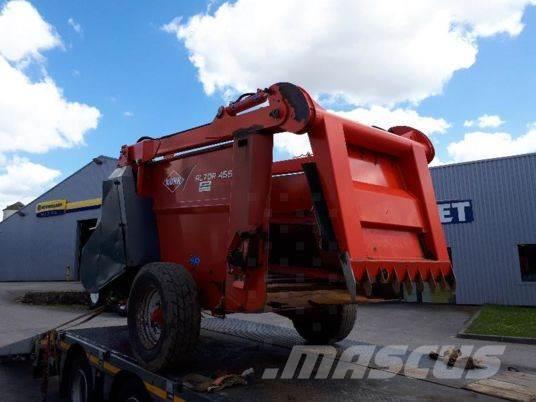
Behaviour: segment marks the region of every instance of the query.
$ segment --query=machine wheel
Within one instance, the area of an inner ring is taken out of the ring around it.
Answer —
[[[353,328],[356,320],[357,305],[336,305],[325,307],[307,309],[301,313],[297,312],[289,317],[291,319],[296,330],[307,342],[315,344],[332,344],[342,340],[347,337]]]
[[[128,304],[128,325],[130,341],[133,353],[138,360],[148,369],[152,371],[158,371],[179,365],[192,353],[199,338],[201,314],[196,285],[190,273],[183,267],[177,264],[156,262],[148,264],[142,268],[135,278],[130,293]]]
[[[92,400],[91,395],[93,387],[92,372],[88,360],[82,354],[74,358],[70,364],[68,387],[68,394],[70,398],[69,401],[74,402],[87,402]]]
[[[136,380],[126,381],[122,382],[114,396],[113,401],[120,402],[151,402],[151,398],[143,383],[137,379]]]

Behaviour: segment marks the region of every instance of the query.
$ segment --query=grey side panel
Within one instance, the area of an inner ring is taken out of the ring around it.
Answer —
[[[131,167],[123,167],[115,170],[109,178],[103,184],[103,201],[100,220],[95,231],[82,251],[80,274],[83,285],[89,292],[97,292],[126,271],[130,267],[136,267],[159,259],[158,235],[151,200],[139,197],[136,193],[134,178]]]
[[[128,167],[123,178],[121,189],[123,193],[122,202],[122,207],[126,244],[126,248],[127,266],[140,266],[160,259],[159,248],[158,234],[152,199],[139,197],[136,193],[135,181],[130,167]]]

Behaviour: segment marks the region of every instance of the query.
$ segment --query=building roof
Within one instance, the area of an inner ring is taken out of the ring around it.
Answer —
[[[69,179],[77,174],[85,168],[93,163],[96,163],[96,160],[101,159],[106,159],[112,161],[117,161],[117,158],[115,158],[103,155],[99,155],[91,160],[91,161],[87,163],[80,168],[46,191],[38,196],[33,200],[26,205],[24,205],[18,210],[22,210],[27,208],[33,203],[40,198],[44,196],[53,190],[61,185]],[[1,221],[0,220],[0,225],[4,223],[15,215],[13,215]]]
[[[9,210],[17,211],[24,207],[25,205],[19,201],[15,203],[4,208],[4,211]]]
[[[441,165],[435,166],[431,166],[430,169],[434,170],[438,169],[451,168],[468,165],[481,164],[500,161],[531,157],[536,157],[536,153],[527,153],[507,156],[490,158],[471,161],[463,162],[452,163]]]

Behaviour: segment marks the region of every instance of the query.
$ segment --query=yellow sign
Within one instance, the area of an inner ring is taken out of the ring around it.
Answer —
[[[93,199],[85,200],[73,202],[68,202],[66,206],[66,212],[73,212],[88,209],[98,208],[101,206],[102,202],[101,198],[97,198]]]
[[[40,217],[57,215],[65,213],[66,208],[67,204],[67,200],[53,200],[49,201],[46,201],[36,204],[36,215]]]
[[[66,200],[54,200],[41,202],[36,205],[36,215],[39,217],[45,217],[58,215],[66,213],[75,212],[84,210],[89,209],[99,208],[101,206],[102,202],[101,198],[97,198],[93,199],[79,201],[69,202]]]

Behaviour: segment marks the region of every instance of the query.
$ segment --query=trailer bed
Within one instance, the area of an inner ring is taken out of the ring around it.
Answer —
[[[222,319],[208,318],[203,320],[200,343],[193,357],[183,368],[157,374],[145,370],[138,365],[131,353],[128,340],[128,330],[126,326],[69,330],[63,334],[60,346],[79,345],[85,349],[92,365],[96,366],[103,372],[112,376],[123,369],[139,377],[155,400],[186,401],[206,400],[227,401],[249,400],[258,401],[323,401],[327,400],[350,401],[358,399],[384,401],[445,400],[443,401],[474,399],[483,400],[493,400],[488,397],[462,389],[463,384],[444,384],[397,375],[384,380],[370,379],[318,380],[313,376],[309,379],[262,379],[263,371],[268,368],[282,369],[287,361],[292,346],[305,343],[293,329],[272,325],[230,318]],[[198,374],[212,378],[229,373],[239,374],[251,367],[254,371],[254,379],[250,384],[228,388],[216,393],[199,393],[188,390],[182,383],[188,374]],[[344,340],[339,347],[348,347],[358,343]]]

